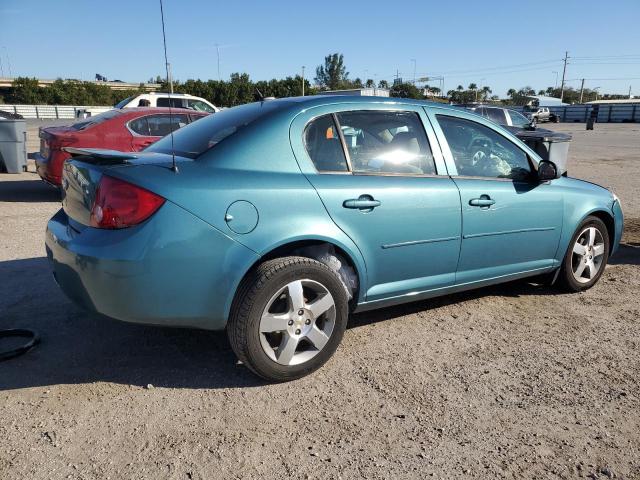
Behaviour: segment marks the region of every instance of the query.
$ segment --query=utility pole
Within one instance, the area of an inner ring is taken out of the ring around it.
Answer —
[[[220,69],[220,59],[219,48],[219,44],[216,43],[215,45],[217,54],[217,70],[218,78],[219,82],[221,80]]]
[[[562,78],[561,89],[560,96],[560,100],[562,103],[564,94],[565,79],[567,63],[569,57],[568,56],[568,51],[566,51],[565,54],[563,71]]]
[[[554,90],[557,89],[558,76],[558,72],[557,71],[553,71],[551,72],[555,74],[555,77]]]
[[[305,96],[305,66],[302,66],[302,96]]]
[[[579,103],[582,104],[583,102],[583,97],[584,85],[585,79],[583,78],[581,82],[580,95]]]
[[[171,65],[168,61],[166,65],[167,68],[168,76],[167,80],[169,84],[170,89],[170,93],[173,94],[174,93],[173,88],[173,84],[171,68]]]

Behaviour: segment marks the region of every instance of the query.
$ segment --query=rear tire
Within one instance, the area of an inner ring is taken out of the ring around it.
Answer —
[[[608,260],[610,240],[606,226],[600,218],[593,216],[588,216],[580,225],[574,234],[570,242],[561,266],[557,283],[559,287],[570,292],[577,292],[589,289],[598,281],[604,271]]]
[[[304,257],[285,257],[264,262],[247,275],[238,289],[233,303],[227,328],[230,344],[240,361],[260,377],[272,381],[281,382],[297,379],[309,374],[321,367],[335,352],[344,334],[348,318],[348,299],[343,283],[331,269],[321,262]]]

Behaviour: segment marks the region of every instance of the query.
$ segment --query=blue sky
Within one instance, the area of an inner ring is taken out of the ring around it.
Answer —
[[[445,75],[445,90],[473,82],[492,87],[495,93],[504,96],[508,88],[530,85],[537,90],[554,84],[565,50],[569,50],[568,85],[580,87],[580,78],[586,78],[585,87],[600,87],[601,92],[626,93],[631,84],[634,95],[640,95],[640,0],[538,0],[534,2],[499,0],[437,2],[407,0],[399,2],[252,1],[164,0],[169,56],[175,79],[218,78],[215,43],[220,45],[221,76],[226,79],[232,71],[247,72],[255,80],[296,75],[305,64],[307,76],[313,77],[316,68],[330,52],[343,52],[350,76],[392,80],[398,69],[404,79],[413,79],[414,58],[417,76]],[[93,79],[96,72],[123,81],[141,82],[164,71],[160,17],[158,0],[0,0],[0,59],[6,76],[10,62],[13,75]]]

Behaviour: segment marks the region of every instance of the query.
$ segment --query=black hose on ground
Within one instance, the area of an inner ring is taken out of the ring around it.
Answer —
[[[6,360],[23,354],[27,352],[39,342],[39,335],[34,331],[27,329],[0,329],[0,339],[12,337],[23,337],[29,340],[25,344],[14,349],[6,351],[0,351],[0,361]]]

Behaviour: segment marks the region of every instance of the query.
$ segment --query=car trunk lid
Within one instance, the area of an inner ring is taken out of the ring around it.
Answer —
[[[123,177],[124,169],[136,166],[137,167],[151,168],[156,167],[170,169],[172,161],[171,155],[155,153],[131,152],[122,152],[111,150],[67,147],[63,149],[72,155],[72,159],[64,164],[62,180],[62,206],[64,210],[71,219],[81,225],[87,226],[91,225],[91,212],[96,199],[97,189],[103,176]],[[176,162],[192,161],[181,157],[176,157]],[[126,180],[131,183],[130,179]]]

